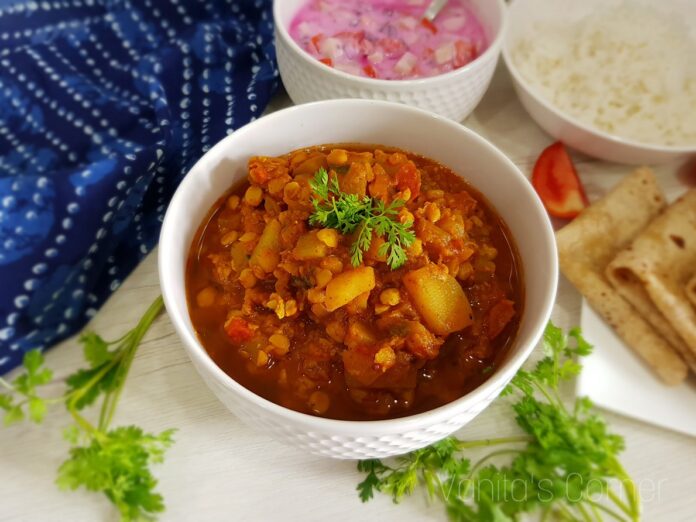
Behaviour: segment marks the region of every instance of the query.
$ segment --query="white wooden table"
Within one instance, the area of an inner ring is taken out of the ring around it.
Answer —
[[[137,355],[116,418],[117,424],[136,424],[154,432],[176,426],[176,442],[163,465],[156,468],[167,509],[161,520],[183,521],[360,520],[364,522],[446,520],[441,506],[429,506],[420,495],[397,506],[384,496],[362,505],[354,489],[361,478],[352,462],[334,461],[303,454],[243,425],[218,402],[193,369],[166,315],[156,321]],[[75,493],[61,492],[53,485],[57,470],[69,447],[60,434],[70,419],[60,407],[51,413],[42,427],[26,424],[0,430],[0,521],[109,521],[118,519],[109,503],[101,496],[80,491]],[[604,413],[614,430],[626,437],[627,448],[622,460],[642,490],[645,520],[675,522],[696,520],[696,440],[608,413]],[[550,140],[528,117],[514,95],[506,70],[499,68],[490,91],[466,124],[498,146],[528,174],[535,159]],[[159,292],[154,251],[115,293],[89,326],[110,340],[131,328]],[[496,402],[458,434],[471,440],[516,430],[507,406]],[[596,199],[630,169],[577,157],[577,165],[591,199]],[[567,328],[579,323],[580,295],[562,278],[553,320]],[[46,360],[61,379],[83,362],[78,344],[73,339],[50,351]],[[657,169],[664,188],[678,184],[673,165]],[[279,95],[272,110],[290,104],[285,95]]]

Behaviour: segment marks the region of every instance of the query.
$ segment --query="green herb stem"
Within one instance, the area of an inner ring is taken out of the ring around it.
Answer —
[[[108,393],[102,407],[99,424],[100,429],[106,429],[110,424],[112,420],[129,371],[139,345],[152,323],[163,309],[163,299],[160,294],[150,306],[143,316],[138,324],[132,332],[130,336],[124,337],[124,343],[127,347],[121,360],[119,370],[120,377],[118,381],[119,384],[116,390]]]
[[[614,492],[610,490],[610,496],[614,502],[621,507],[622,506],[625,513],[633,520],[639,520],[640,516],[640,496],[636,484],[617,459],[613,459],[612,465],[616,472],[617,477],[620,481],[627,497],[628,505],[622,502]]]
[[[478,440],[472,441],[457,441],[457,445],[459,449],[469,449],[481,447],[487,447],[505,444],[528,443],[534,440],[530,437],[522,436],[510,437]]]
[[[587,510],[583,505],[582,503],[578,503],[574,506],[576,506],[578,510],[581,514],[583,519],[586,522],[592,522],[592,518]]]
[[[602,511],[616,520],[623,522],[627,521],[620,514],[609,508],[597,502],[590,499],[584,500],[591,506],[598,510]]]
[[[14,387],[11,384],[1,377],[0,378],[0,385],[2,386],[12,393],[13,393],[16,391]]]

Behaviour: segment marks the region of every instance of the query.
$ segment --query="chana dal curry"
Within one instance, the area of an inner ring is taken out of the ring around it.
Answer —
[[[280,157],[252,157],[248,165],[248,183],[234,188],[216,203],[194,239],[187,266],[187,291],[191,318],[201,342],[215,362],[235,380],[262,397],[293,410],[336,419],[363,420],[393,418],[429,410],[455,400],[482,383],[501,360],[517,332],[523,301],[521,265],[508,229],[484,198],[451,170],[427,158],[390,148],[360,145],[324,146],[295,151]]]

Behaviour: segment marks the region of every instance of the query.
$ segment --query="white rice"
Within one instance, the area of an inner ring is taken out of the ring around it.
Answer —
[[[511,54],[523,77],[557,108],[583,122],[613,135],[647,144],[675,146],[696,146],[696,45],[683,21],[646,6],[624,3],[618,7],[598,11],[576,23],[560,27],[558,23],[539,23],[530,37],[521,39]]]

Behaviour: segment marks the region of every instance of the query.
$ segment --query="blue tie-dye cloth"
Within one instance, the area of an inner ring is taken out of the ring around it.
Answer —
[[[78,331],[156,243],[165,208],[183,175],[197,158],[228,133],[261,114],[278,83],[272,43],[271,0],[66,0],[0,1],[0,375],[20,362],[24,351],[37,347],[45,348]]]

